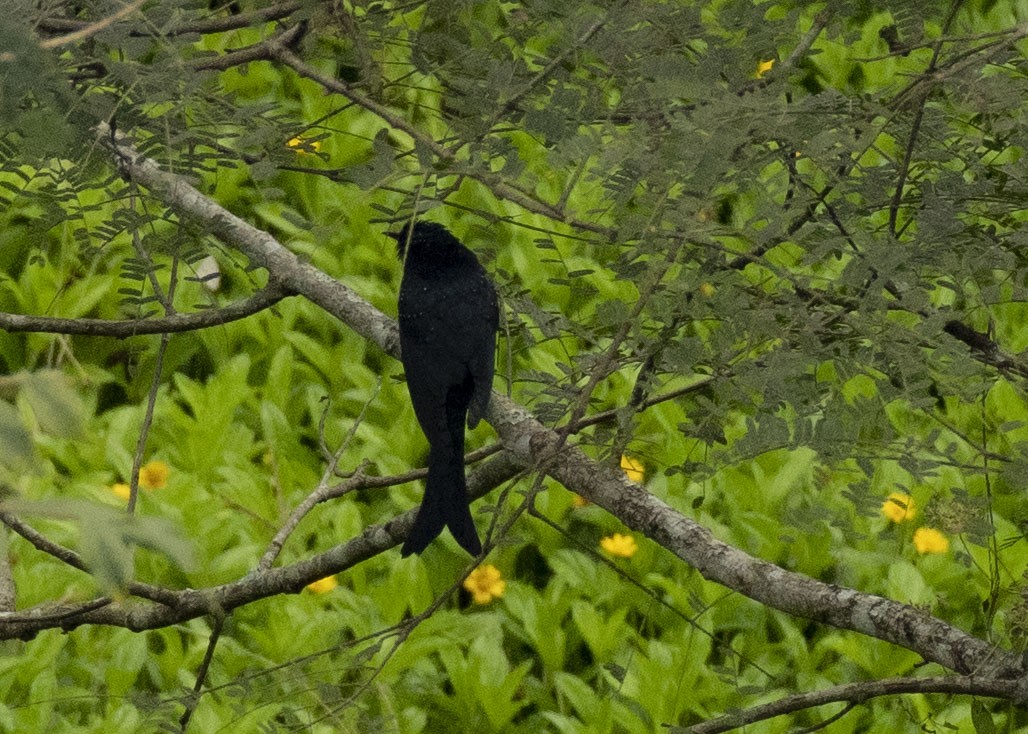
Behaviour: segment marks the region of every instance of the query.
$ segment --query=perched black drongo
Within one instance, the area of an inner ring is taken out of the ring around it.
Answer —
[[[427,480],[422,504],[401,551],[402,555],[419,554],[447,527],[463,549],[475,556],[482,550],[470,511],[464,470],[465,420],[472,429],[484,415],[489,402],[493,374],[499,314],[495,289],[477,258],[441,224],[419,221],[390,236],[397,239],[404,270],[399,292],[398,316],[403,365],[415,415],[430,445]]]

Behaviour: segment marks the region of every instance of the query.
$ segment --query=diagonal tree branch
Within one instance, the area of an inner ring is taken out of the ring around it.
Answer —
[[[201,193],[183,178],[163,171],[154,160],[138,154],[121,133],[113,134],[106,122],[97,126],[98,142],[114,154],[120,172],[129,180],[146,187],[154,195],[184,218],[202,222],[209,232],[246,255],[251,262],[269,271],[287,292],[303,295],[394,356],[399,355],[399,340],[395,322],[347,287],[312,265],[303,261],[282,245],[271,235],[246,222]]]

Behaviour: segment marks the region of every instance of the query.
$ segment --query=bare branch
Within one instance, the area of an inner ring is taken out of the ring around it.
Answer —
[[[686,727],[671,727],[668,734],[718,734],[779,716],[836,702],[862,703],[869,699],[886,695],[938,693],[976,695],[1024,701],[1024,684],[1017,681],[975,676],[939,676],[924,678],[895,678],[846,684],[823,690],[793,695],[780,700],[746,709],[699,724]]]
[[[236,66],[256,61],[268,61],[274,59],[279,51],[297,42],[305,32],[304,24],[298,24],[277,32],[269,38],[246,47],[217,56],[209,57],[202,57],[189,62],[190,67],[197,71],[206,70],[223,70]]]
[[[112,337],[121,339],[141,335],[194,331],[243,319],[273,306],[290,294],[273,280],[268,286],[243,301],[223,307],[189,314],[176,314],[165,318],[137,319],[117,321],[103,319],[77,318],[71,319],[24,315],[0,312],[0,330],[11,332],[52,333]]]
[[[134,0],[109,16],[87,24],[74,31],[63,36],[42,41],[40,47],[48,50],[79,41],[92,36],[133,13],[143,4],[146,0]]]
[[[86,571],[86,565],[78,553],[51,541],[12,513],[0,508],[0,521],[5,525],[28,541],[37,549],[55,558],[72,567],[82,571]]]
[[[198,702],[213,659],[217,644],[221,637],[224,625],[224,616],[215,616],[213,625],[205,654],[197,673],[191,695],[186,701],[185,709],[179,720],[181,730],[185,732],[194,712]]]
[[[0,612],[13,612],[16,608],[17,594],[12,572],[8,533],[7,528],[0,528]]]
[[[145,454],[145,450],[152,425],[157,398],[163,378],[163,367],[164,361],[170,341],[170,334],[165,333],[161,336],[157,351],[150,388],[148,392],[146,406],[136,443],[129,480],[130,491],[126,510],[129,515],[134,514],[139,492],[139,476]]]
[[[898,109],[918,104],[945,81],[972,68],[985,65],[991,59],[1028,37],[1028,23],[1023,23],[997,41],[986,44],[970,53],[934,70],[933,72],[920,75],[889,102],[891,108]],[[936,40],[932,45],[939,44]]]
[[[129,31],[129,35],[137,37],[170,36],[189,34],[203,34],[224,32],[250,27],[256,24],[282,19],[302,8],[302,3],[292,0],[260,9],[227,16],[177,24],[167,28],[142,30],[136,29]],[[35,27],[41,31],[53,33],[73,33],[94,25],[88,21],[68,18],[46,17],[36,21]]]

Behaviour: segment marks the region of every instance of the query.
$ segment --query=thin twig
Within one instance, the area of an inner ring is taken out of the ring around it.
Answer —
[[[0,521],[31,544],[38,550],[51,556],[78,570],[87,572],[86,566],[80,555],[74,551],[50,540],[7,510],[0,509]]]
[[[558,54],[542,69],[520,89],[509,97],[486,124],[484,129],[490,129],[499,121],[505,118],[511,111],[515,109],[522,99],[529,94],[541,83],[547,81],[556,69],[562,65],[571,54],[582,47],[608,22],[609,12],[594,22],[577,38]],[[461,141],[460,146],[467,145],[466,141]]]
[[[923,119],[927,100],[927,93],[916,98],[917,107],[899,167],[896,184],[889,208],[889,230],[894,239],[898,236],[897,225],[899,212],[911,162]],[[938,64],[943,46],[943,42],[939,41],[935,43],[932,56],[922,78],[927,78],[934,74]],[[955,0],[951,5],[950,12],[943,26],[943,36],[947,32],[961,4],[961,0]]]
[[[91,23],[66,35],[39,42],[40,47],[45,50],[53,49],[79,41],[92,36],[131,14],[141,7],[146,0],[135,0],[107,17]]]
[[[298,24],[278,31],[268,38],[248,46],[216,56],[202,57],[190,60],[188,64],[194,71],[218,71],[256,61],[270,61],[276,58],[277,50],[295,44],[303,36],[305,29],[304,24]]]
[[[204,34],[225,32],[250,27],[257,24],[281,19],[295,12],[302,7],[301,3],[293,0],[264,8],[232,15],[178,24],[155,30],[145,30],[133,29],[129,31],[129,35],[135,37],[166,37],[187,34]],[[37,20],[34,27],[46,32],[71,33],[81,31],[96,25],[88,21],[71,18],[48,17]]]
[[[193,714],[199,702],[205,681],[214,657],[215,650],[223,629],[225,617],[221,615],[214,615],[214,623],[210,635],[204,657],[197,672],[191,696],[187,697],[184,711],[179,721],[181,732],[185,732]]]
[[[274,537],[259,562],[257,568],[263,570],[271,567],[288,538],[306,515],[318,504],[343,495],[365,486],[364,463],[359,466],[352,476],[341,484],[331,484],[331,480],[336,476],[339,461],[349,448],[370,407],[377,398],[381,387],[381,379],[379,379],[371,395],[365,402],[338,449],[330,456],[318,485],[293,511]],[[322,424],[328,413],[327,407],[322,416]]]
[[[341,80],[324,74],[307,64],[283,44],[278,44],[271,49],[272,56],[293,70],[299,75],[314,81],[325,89],[342,95],[361,107],[371,112],[386,122],[395,129],[403,131],[441,160],[450,160],[453,154],[428,135],[419,130],[387,108]]]

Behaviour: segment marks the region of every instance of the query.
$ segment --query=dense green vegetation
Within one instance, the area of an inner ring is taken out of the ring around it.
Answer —
[[[915,732],[1016,732],[1028,727],[1028,714],[1011,681],[1028,676],[1028,483],[1028,259],[1025,254],[1028,7],[1025,3],[481,2],[17,2],[0,36],[0,564],[0,731],[629,732],[677,731],[766,703],[785,702],[787,716],[755,716],[745,731]],[[421,557],[401,559],[396,549],[420,495],[427,447],[412,413],[387,321],[394,314],[400,267],[389,231],[414,212],[445,224],[481,257],[504,298],[496,387],[492,416],[469,435],[476,520],[490,548],[478,571],[446,533]],[[300,258],[262,260],[255,232],[228,233],[229,211]],[[208,198],[190,209],[179,188],[144,179],[140,155]],[[831,703],[789,703],[793,695],[852,684]],[[877,603],[868,594],[899,603],[849,620],[839,609]],[[723,553],[686,519],[749,556]],[[526,427],[518,404],[549,429]]]

